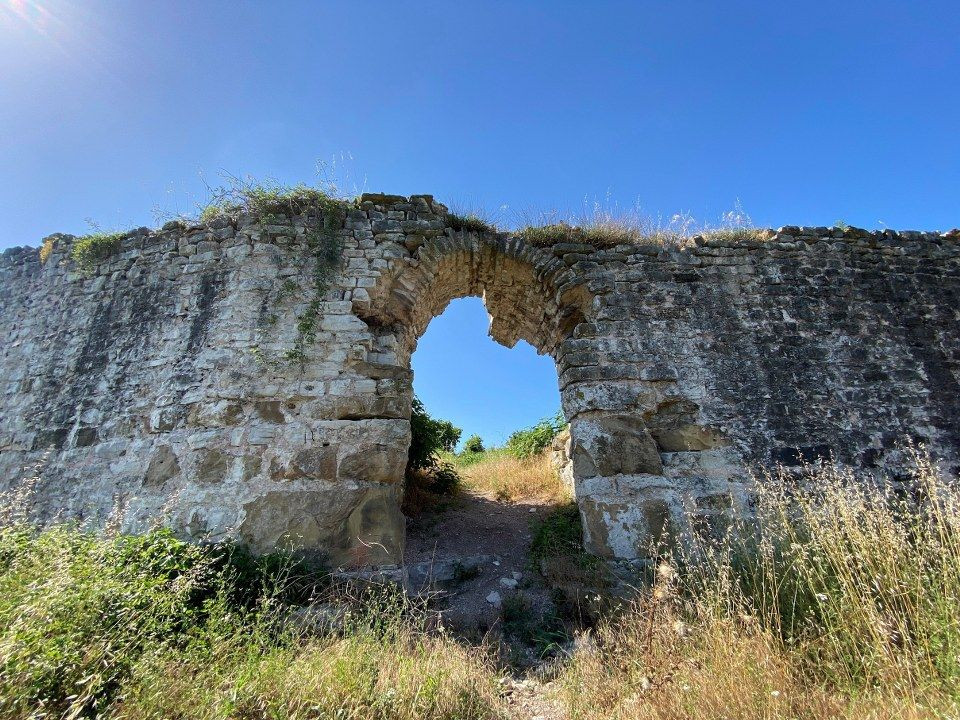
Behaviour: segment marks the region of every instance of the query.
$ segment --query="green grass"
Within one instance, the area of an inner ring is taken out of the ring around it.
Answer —
[[[79,237],[74,241],[71,251],[71,258],[83,274],[90,274],[95,270],[98,263],[109,258],[119,252],[122,241],[127,233],[123,232],[107,233],[98,232]]]
[[[563,705],[570,718],[676,720],[680,718],[928,718],[958,717],[960,694],[960,489],[920,455],[912,477],[874,486],[844,470],[818,469],[804,488],[789,487],[785,477],[771,476],[758,483],[757,519],[732,524],[727,538],[696,541],[681,555],[662,558],[651,586],[641,586],[633,604],[608,613],[555,671]],[[0,505],[0,718],[375,718],[397,720],[505,717],[508,709],[499,689],[503,676],[485,647],[471,646],[431,627],[423,608],[390,588],[338,594],[324,576],[281,554],[257,559],[231,546],[193,546],[159,530],[135,537],[91,534],[68,524],[38,529],[23,523],[21,511]],[[591,581],[576,505],[561,506],[535,529],[531,557],[568,588],[571,605],[584,602],[579,590]],[[506,633],[540,647],[564,638],[555,616],[538,617],[520,592],[503,607]],[[296,613],[317,598],[343,609],[336,624],[304,625]]]
[[[506,449],[516,457],[521,459],[530,457],[543,452],[548,448],[556,436],[566,427],[567,423],[561,410],[552,417],[542,419],[532,427],[513,432],[509,437],[506,444]]]
[[[342,212],[351,203],[336,197],[324,190],[303,185],[288,186],[268,181],[256,181],[248,179],[231,178],[227,185],[211,189],[211,199],[200,211],[199,218],[200,222],[208,222],[221,215],[245,212],[267,221],[276,216],[299,215],[313,210]]]
[[[290,620],[290,612],[317,595],[326,597],[331,591],[322,574],[310,573],[282,554],[256,559],[230,546],[200,546],[182,542],[163,530],[139,536],[99,537],[64,524],[41,531],[19,523],[0,528],[0,717],[204,718],[267,717],[476,718],[492,716],[497,703],[496,676],[483,652],[455,644],[445,636],[428,634],[419,610],[395,592],[375,590],[352,598],[339,628],[312,631]]]

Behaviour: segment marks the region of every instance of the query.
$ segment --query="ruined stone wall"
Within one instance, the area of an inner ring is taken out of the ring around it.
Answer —
[[[68,516],[99,526],[111,519],[134,532],[160,522],[194,538],[237,537],[259,551],[290,543],[342,565],[396,562],[403,552],[403,521],[398,504],[409,436],[411,389],[410,356],[428,323],[455,297],[480,295],[491,314],[491,336],[510,347],[521,338],[556,360],[564,412],[570,422],[573,481],[591,551],[628,560],[646,555],[650,542],[685,531],[712,532],[749,499],[748,470],[757,466],[828,458],[867,469],[898,463],[897,441],[922,441],[954,472],[960,446],[960,241],[948,235],[786,227],[776,232],[718,235],[678,248],[649,245],[594,246],[562,243],[537,248],[512,235],[466,231],[433,198],[366,195],[329,232],[340,245],[340,266],[315,304],[315,238],[325,222],[318,215],[223,216],[200,226],[169,222],[162,230],[130,232],[118,252],[84,275],[69,258],[73,237],[55,236],[45,263],[34,249],[9,249],[0,261],[0,491],[33,482],[32,510],[39,521]],[[312,318],[305,343],[303,318]]]

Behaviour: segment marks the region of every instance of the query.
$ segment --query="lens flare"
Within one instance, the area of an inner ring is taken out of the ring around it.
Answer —
[[[33,33],[43,38],[63,50],[63,42],[69,29],[66,23],[57,16],[51,7],[51,3],[40,0],[0,0],[0,28],[5,26]]]

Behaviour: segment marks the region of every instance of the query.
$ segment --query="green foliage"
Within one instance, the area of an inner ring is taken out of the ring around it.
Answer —
[[[578,554],[583,553],[583,534],[582,523],[578,507],[574,501],[556,508],[545,518],[534,527],[533,538],[531,545],[531,558],[536,561],[552,556]]]
[[[199,221],[208,222],[223,214],[233,214],[244,212],[257,217],[262,221],[269,221],[277,216],[294,216],[307,214],[319,208],[324,209],[333,204],[345,206],[346,201],[335,198],[328,192],[302,184],[288,186],[269,181],[260,181],[227,176],[227,185],[210,189],[211,199],[207,205],[200,210]]]
[[[506,447],[511,454],[521,459],[543,452],[550,444],[556,436],[567,425],[561,410],[553,418],[544,418],[535,425],[527,429],[515,431],[507,440]]]
[[[484,452],[484,447],[482,439],[479,435],[475,434],[467,438],[464,445],[464,452],[469,453],[480,453]]]
[[[479,232],[477,233],[490,232],[494,232],[497,230],[492,225],[476,215],[472,213],[465,215],[460,215],[450,212],[447,216],[447,223],[450,228],[456,231]]]
[[[77,238],[72,246],[71,257],[77,265],[79,270],[85,274],[90,274],[95,270],[98,263],[117,253],[120,249],[122,241],[127,234],[123,232],[109,233],[96,232]]]
[[[31,708],[44,707],[52,713],[102,714],[143,655],[158,646],[187,647],[198,629],[229,614],[238,619],[248,618],[261,600],[286,586],[286,571],[259,561],[233,566],[231,548],[203,547],[179,541],[166,531],[104,539],[63,525],[39,532],[21,525],[0,529],[0,716],[25,716]]]
[[[429,415],[419,399],[415,396],[412,401],[411,424],[411,444],[409,450],[406,476],[408,484],[415,483],[436,494],[451,494],[461,479],[453,465],[441,459],[440,453],[451,453],[459,440],[462,430],[454,426],[451,422],[434,418]]]
[[[570,638],[556,609],[552,607],[539,614],[534,608],[530,598],[522,592],[517,592],[504,598],[501,610],[501,619],[505,635],[524,644],[534,647],[541,655],[568,642]]]
[[[438,461],[438,454],[442,451],[452,452],[462,434],[462,430],[454,426],[451,422],[431,417],[419,399],[415,396],[412,401],[411,424],[411,441],[408,460],[408,467],[414,469],[421,469],[434,467]]]
[[[166,530],[139,536],[102,537],[63,524],[42,531],[19,523],[0,528],[0,718],[206,718],[220,720],[243,717],[428,719],[484,718],[496,715],[496,677],[482,659],[443,637],[428,637],[421,612],[399,589],[374,587],[335,597],[344,609],[335,627],[308,629],[291,618],[295,604],[316,598],[316,589],[307,585],[322,581],[281,555],[256,558],[229,546],[200,546],[179,541]]]

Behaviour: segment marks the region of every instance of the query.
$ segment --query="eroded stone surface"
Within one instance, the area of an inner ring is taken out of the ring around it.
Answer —
[[[159,231],[135,230],[126,236],[119,251],[84,277],[68,257],[74,237],[53,235],[45,264],[35,249],[14,248],[0,258],[0,491],[37,476],[33,509],[37,521],[71,516],[95,524],[114,515],[132,532],[163,522],[192,539],[239,537],[258,551],[291,544],[339,564],[378,564],[400,560],[404,526],[397,507],[409,434],[411,391],[410,357],[426,325],[457,296],[483,296],[496,340],[510,347],[522,338],[554,359],[571,436],[563,448],[591,550],[608,557],[635,559],[687,532],[714,534],[750,501],[749,469],[775,462],[790,466],[826,459],[879,471],[903,461],[896,442],[907,438],[926,444],[948,469],[955,469],[960,438],[960,244],[949,234],[790,227],[763,234],[700,238],[683,248],[639,244],[599,248],[562,242],[536,248],[511,235],[453,230],[445,208],[429,196],[365,195],[332,231],[341,248],[340,264],[316,305],[312,340],[301,355],[291,353],[315,293],[313,244],[324,221],[319,216],[221,217],[207,224],[170,223]]]

